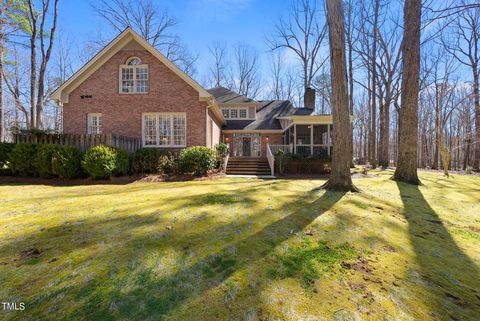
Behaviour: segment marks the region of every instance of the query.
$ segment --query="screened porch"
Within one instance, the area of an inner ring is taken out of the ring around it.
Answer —
[[[304,155],[330,157],[331,153],[331,136],[332,124],[292,124],[283,134],[283,139],[284,145],[271,145],[270,147],[273,153],[280,149],[285,150],[283,152]]]

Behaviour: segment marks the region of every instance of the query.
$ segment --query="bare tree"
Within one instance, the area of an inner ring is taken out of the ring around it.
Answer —
[[[284,61],[281,52],[278,51],[273,53],[272,52],[270,68],[271,80],[270,91],[269,98],[279,100],[285,98],[284,89]]]
[[[226,86],[227,84],[227,75],[228,67],[227,56],[227,52],[226,43],[217,41],[212,44],[209,48],[209,51],[213,59],[212,64],[209,69],[209,86],[215,87]]]
[[[467,3],[463,1],[461,3],[465,8],[459,13],[458,18],[451,25],[449,29],[449,38],[446,33],[442,38],[443,44],[446,50],[462,64],[470,68],[473,78],[473,92],[475,108],[476,141],[474,165],[475,169],[480,169],[480,80],[480,7],[468,7]]]
[[[372,167],[377,167],[377,154],[376,156],[377,149],[377,141],[376,136],[377,128],[376,124],[377,104],[376,106],[377,98],[377,52],[378,32],[379,16],[380,4],[380,0],[375,0],[374,2],[373,23],[372,27],[373,31],[372,43],[372,47],[370,55],[371,57],[371,64],[370,62],[372,84],[371,88],[372,92],[371,111],[371,125],[369,133],[369,162]]]
[[[395,18],[392,18],[391,28],[387,30],[378,29],[378,57],[377,62],[378,80],[378,90],[377,95],[379,99],[379,130],[378,155],[379,165],[383,168],[389,167],[390,161],[390,140],[390,110],[392,103],[399,96],[400,71],[401,55],[401,37],[398,31],[399,25]]]
[[[403,60],[402,70],[401,99],[401,104],[399,125],[399,140],[398,163],[394,175],[394,179],[416,185],[420,184],[417,173],[417,155],[418,133],[418,103],[420,68],[420,39],[421,17],[421,0],[405,0],[404,7],[404,32],[402,48]]]
[[[259,71],[259,55],[256,49],[246,43],[237,43],[234,47],[234,63],[230,73],[231,83],[231,88],[237,92],[253,99],[257,97],[261,89],[261,83]]]
[[[322,71],[315,79],[313,85],[316,90],[317,94],[317,100],[319,100],[318,107],[320,114],[325,114],[331,112],[331,103],[332,89],[330,76],[326,69],[322,69]]]
[[[20,57],[16,46],[13,46],[10,51],[10,58],[13,62],[11,64],[2,70],[2,78],[4,81],[7,91],[12,98],[14,104],[15,112],[18,116],[18,112],[22,113],[27,129],[29,126],[29,122],[30,114],[28,109],[23,102],[27,100],[28,92],[24,89],[27,82],[24,78],[27,74],[26,70],[21,70],[20,68],[25,65],[24,61]],[[16,122],[17,127],[19,122],[17,116]]]
[[[98,0],[90,2],[92,7],[98,15],[107,21],[116,31],[121,32],[127,27],[133,28],[153,46],[159,50],[170,60],[178,65],[182,70],[191,75],[196,72],[194,67],[197,57],[190,53],[181,42],[179,37],[170,31],[179,23],[169,13],[166,9],[160,8],[151,0]]]
[[[28,22],[28,26],[24,26],[23,31],[29,36],[30,58],[30,128],[42,128],[41,116],[43,109],[45,93],[45,75],[53,47],[57,24],[58,10],[58,0],[53,1],[52,25],[49,29],[45,25],[47,19],[50,13],[50,0],[41,0],[41,8],[37,9],[33,0],[29,0],[25,9],[25,17]],[[40,63],[38,64],[37,42],[40,41]]]
[[[295,0],[290,11],[290,16],[288,20],[281,19],[276,25],[274,34],[266,41],[272,51],[282,48],[286,48],[294,53],[301,62],[304,93],[306,88],[310,87],[315,76],[326,60],[320,58],[320,50],[326,35],[326,25],[320,22],[319,17],[321,16],[319,10],[316,6],[316,1],[310,0]]]
[[[346,73],[345,31],[343,4],[343,0],[327,0],[327,19],[329,30],[330,56],[331,72],[332,95],[333,137],[333,144],[332,167],[331,175],[323,187],[327,189],[346,191],[357,191],[352,182],[350,171],[350,167],[352,160],[352,132],[351,130]]]

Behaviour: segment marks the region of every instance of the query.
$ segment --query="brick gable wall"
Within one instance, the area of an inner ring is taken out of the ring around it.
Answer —
[[[146,50],[120,50],[108,61],[79,86],[70,93],[69,103],[64,104],[63,113],[63,127],[65,133],[85,134],[87,130],[87,113],[102,113],[103,133],[111,133],[140,138],[142,137],[142,121],[141,116],[143,112],[185,112],[187,121],[187,134],[186,140],[187,146],[206,145],[206,102],[200,102],[198,98],[198,92],[180,78]],[[149,64],[149,92],[145,94],[119,94],[119,66],[125,63],[128,58],[133,56],[138,56],[144,64]],[[87,95],[93,97],[81,99],[81,95]]]

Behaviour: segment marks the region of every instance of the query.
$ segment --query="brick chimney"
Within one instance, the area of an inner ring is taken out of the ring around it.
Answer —
[[[304,98],[304,104],[306,108],[313,110],[315,110],[315,99],[316,101],[315,93],[315,89],[311,88],[312,87],[308,87],[305,89]]]

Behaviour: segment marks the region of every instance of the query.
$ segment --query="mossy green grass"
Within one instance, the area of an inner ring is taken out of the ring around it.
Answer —
[[[455,175],[448,178],[434,172],[419,172],[423,186],[413,186],[391,181],[392,171],[369,171],[374,177],[353,179],[361,193],[336,193],[319,189],[325,179],[277,180],[230,178],[206,181],[143,183],[116,185],[63,186],[4,183],[0,184],[0,302],[25,302],[24,311],[0,311],[0,320],[336,320],[478,320],[480,307],[480,177]]]

